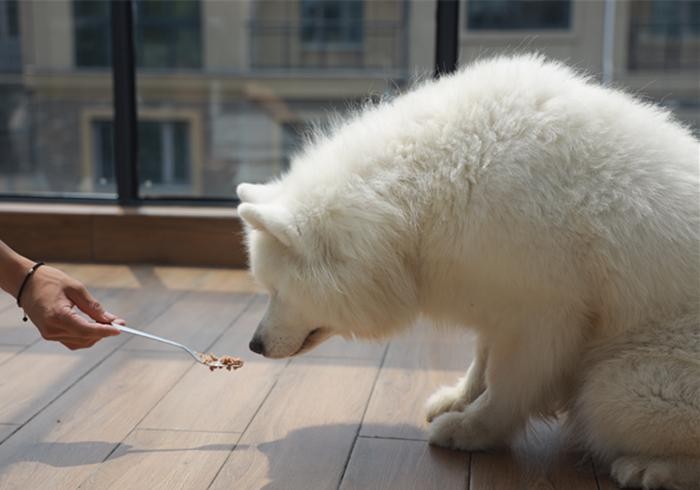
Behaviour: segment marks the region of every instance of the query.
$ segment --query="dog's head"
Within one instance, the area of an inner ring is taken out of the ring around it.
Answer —
[[[399,327],[410,323],[415,315],[415,282],[404,252],[398,245],[400,241],[392,223],[381,223],[381,204],[363,212],[357,205],[320,210],[315,204],[300,204],[300,199],[286,199],[279,183],[264,185],[240,184],[237,190],[241,202],[237,212],[245,223],[250,266],[254,277],[269,293],[269,306],[250,343],[251,350],[270,358],[283,358],[309,351],[335,334],[347,338],[382,338]]]

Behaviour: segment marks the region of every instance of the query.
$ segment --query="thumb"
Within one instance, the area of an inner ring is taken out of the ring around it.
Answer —
[[[116,319],[116,316],[106,312],[101,305],[89,292],[84,285],[78,283],[66,289],[66,295],[80,310],[97,322],[106,323],[110,323]]]

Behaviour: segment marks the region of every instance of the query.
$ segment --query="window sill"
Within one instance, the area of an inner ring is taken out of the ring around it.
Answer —
[[[232,208],[169,206],[122,207],[115,205],[18,203],[0,203],[0,238],[19,252],[31,258],[56,261],[80,261],[118,263],[140,263],[203,266],[246,267],[246,258],[242,223]]]

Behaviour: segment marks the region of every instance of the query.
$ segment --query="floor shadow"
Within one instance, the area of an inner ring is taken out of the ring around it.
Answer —
[[[164,453],[188,451],[231,451],[233,444],[209,444],[191,447],[152,449],[145,449],[127,444],[103,441],[82,441],[78,442],[40,442],[22,447],[17,453],[12,463],[29,462],[36,462],[56,467],[75,467],[100,463],[107,459],[117,459],[129,454],[140,453]]]
[[[249,463],[256,459],[254,454],[234,454],[238,452],[250,451],[263,454],[267,461],[266,483],[258,482],[257,488],[262,488],[267,490],[295,488],[336,489],[352,452],[358,428],[356,424],[330,424],[326,425],[305,427],[291,431],[284,438],[236,448],[229,464],[218,476],[217,482],[225,486],[245,479],[244,475],[250,470]],[[426,458],[436,475],[443,471],[454,471],[455,465],[463,467],[468,464],[468,455],[464,452],[448,450],[429,446],[426,440],[394,440],[361,436],[362,440],[381,440],[387,442],[414,444],[416,449],[424,452],[421,457],[424,465]],[[368,433],[403,432],[400,425],[392,426],[377,424],[367,424]],[[399,470],[405,473],[406,479],[411,479],[411,473],[416,471],[414,466],[406,465]]]
[[[400,484],[399,488],[420,487],[421,478],[434,479],[434,482],[421,482],[429,487],[443,479],[453,481],[457,472],[457,479],[476,457],[481,459],[480,471],[504,471],[517,481],[521,479],[540,484],[547,481],[596,483],[591,461],[583,455],[569,452],[555,427],[539,424],[531,431],[516,438],[512,444],[491,450],[470,453],[430,446],[426,440],[362,436],[356,442],[357,426],[353,424],[331,424],[299,428],[278,439],[236,448],[227,466],[217,477],[217,482],[224,486],[245,479],[257,454],[261,453],[265,456],[267,469],[262,482],[256,480],[257,488],[269,490],[293,488],[337,488],[351,457],[359,457],[363,471],[368,471],[379,480],[389,478],[392,484]],[[408,427],[386,424],[365,424],[363,434],[399,434],[409,432]],[[363,446],[361,457],[350,454],[359,444]],[[356,469],[347,471],[346,475],[358,474]],[[409,463],[403,461],[410,452]],[[420,470],[415,466],[420,461]]]

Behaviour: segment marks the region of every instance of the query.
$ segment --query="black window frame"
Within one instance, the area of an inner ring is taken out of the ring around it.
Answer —
[[[117,203],[123,206],[157,205],[234,206],[240,202],[237,198],[182,197],[176,198],[144,197],[139,194],[138,163],[138,125],[136,88],[135,35],[133,13],[133,5],[136,0],[110,0],[111,50],[111,64],[108,68],[112,71],[113,89],[114,160],[117,192],[116,199],[111,196],[50,196],[27,194],[0,194],[0,201],[29,202],[66,202],[105,204],[113,205]],[[459,21],[459,0],[436,0],[436,35],[434,77],[453,72],[457,69]]]

